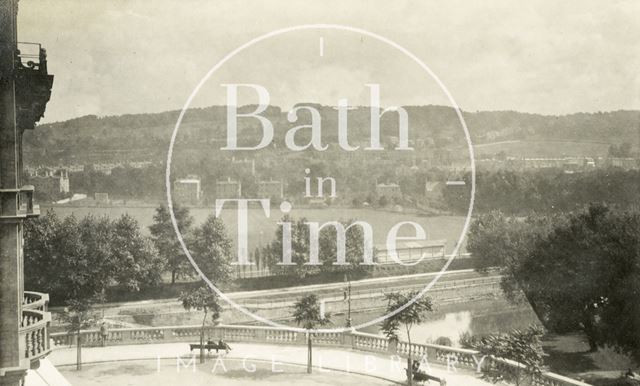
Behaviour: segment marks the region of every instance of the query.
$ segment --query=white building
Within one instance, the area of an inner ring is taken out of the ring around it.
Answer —
[[[201,185],[201,180],[196,176],[189,176],[186,178],[178,179],[174,181],[174,185],[173,196],[178,203],[185,204],[190,204],[194,205],[200,202],[202,196]]]

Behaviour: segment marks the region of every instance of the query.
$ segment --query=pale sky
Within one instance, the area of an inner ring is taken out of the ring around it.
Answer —
[[[46,112],[45,123],[89,114],[104,115],[152,112],[180,109],[204,74],[230,51],[254,38],[274,30],[301,24],[340,24],[364,29],[391,39],[412,52],[434,71],[464,110],[511,110],[549,114],[640,109],[640,52],[637,43],[640,32],[640,1],[571,1],[458,0],[444,1],[287,0],[20,0],[19,40],[42,42],[49,54],[49,71],[55,75],[53,94]],[[442,93],[417,65],[382,43],[351,33],[336,31],[305,31],[283,35],[257,44],[223,66],[193,105],[202,106],[224,103],[220,82],[259,83],[270,89],[271,103],[285,107],[304,100],[336,105],[338,97],[348,97],[352,103],[364,103],[367,97],[365,82],[382,84],[383,104],[448,104]],[[323,55],[319,56],[319,38],[324,40]]]

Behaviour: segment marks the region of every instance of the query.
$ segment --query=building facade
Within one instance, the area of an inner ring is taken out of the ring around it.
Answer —
[[[220,180],[216,181],[216,198],[220,199],[229,198],[240,198],[242,194],[242,186],[240,181],[232,180],[231,178],[227,178],[227,180]]]
[[[380,197],[385,197],[390,199],[393,198],[402,198],[402,193],[399,184],[395,183],[381,183],[376,185],[376,194]]]
[[[425,240],[421,241],[408,241],[396,243],[396,256],[397,260],[392,256],[392,252],[388,250],[386,244],[375,245],[375,261],[379,264],[396,264],[400,262],[408,265],[417,263],[423,260],[441,259],[445,258],[445,250],[446,240]]]
[[[45,107],[50,97],[54,77],[47,72],[46,52],[39,44],[29,43],[30,48],[35,48],[36,54],[26,56],[19,47],[17,39],[17,22],[18,0],[1,0],[0,5],[0,276],[0,386],[23,386],[27,371],[38,367],[41,359],[50,353],[49,330],[51,315],[47,310],[48,294],[24,291],[23,222],[38,215],[39,211],[33,200],[34,188],[23,182],[22,139],[24,130],[34,128],[36,123],[44,114]]]
[[[41,197],[48,197],[55,198],[70,193],[70,188],[69,175],[67,170],[59,170],[55,171],[50,169],[46,169],[28,177],[25,180],[34,187]]]
[[[185,204],[194,205],[199,203],[202,197],[201,182],[200,178],[196,176],[188,176],[187,178],[177,179],[174,183],[173,197],[178,203]]]

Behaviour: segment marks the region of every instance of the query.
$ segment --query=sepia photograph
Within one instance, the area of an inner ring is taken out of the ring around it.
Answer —
[[[263,386],[449,385],[459,386],[640,386],[640,2],[632,0],[507,1],[367,0],[0,0],[0,386]]]

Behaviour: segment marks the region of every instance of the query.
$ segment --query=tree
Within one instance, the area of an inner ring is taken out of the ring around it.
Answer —
[[[130,290],[138,290],[142,287],[159,284],[162,267],[162,263],[149,239],[141,235],[136,221],[126,215],[115,221],[105,217],[87,216],[78,222],[74,216],[70,216],[61,221],[52,211],[36,219],[26,222],[24,235],[25,243],[25,278],[27,285],[46,290],[58,304],[63,304],[67,300],[85,296],[93,297],[104,294],[108,287],[121,284]]]
[[[540,339],[544,332],[539,326],[531,326],[525,330],[514,329],[507,334],[495,334],[484,337],[475,342],[473,348],[479,351],[484,355],[516,361],[518,365],[499,367],[499,369],[490,368],[484,375],[494,383],[504,380],[509,383],[514,383],[518,386],[528,377],[541,373],[544,354]]]
[[[307,218],[301,218],[295,221],[290,215],[286,215],[281,219],[281,223],[291,223],[291,260],[294,265],[278,265],[282,262],[283,248],[282,240],[283,236],[283,227],[279,226],[276,230],[274,239],[263,251],[265,260],[272,271],[287,274],[292,274],[299,278],[303,278],[308,275],[319,272],[318,266],[308,266],[304,265],[309,260],[309,228],[305,223]]]
[[[585,334],[592,352],[604,345],[610,345],[640,360],[640,336],[637,331],[640,324],[640,304],[637,300],[640,289],[640,213],[633,211],[613,210],[602,204],[592,204],[588,208],[571,213],[553,216],[531,216],[525,220],[514,220],[501,217],[481,218],[472,227],[468,245],[471,252],[481,260],[487,259],[500,268],[503,275],[502,286],[509,298],[515,299],[523,293],[546,328],[557,333],[579,331]]]
[[[192,275],[193,270],[181,246],[174,229],[168,208],[163,204],[157,208],[153,218],[154,222],[149,228],[154,244],[163,260],[166,268],[171,274],[171,283],[175,284],[176,279],[182,277]],[[184,238],[189,238],[193,220],[187,208],[174,204],[173,209],[178,227]]]
[[[381,325],[382,330],[389,340],[398,341],[398,332],[401,327],[404,326],[409,345],[409,350],[407,364],[407,377],[410,386],[412,383],[412,375],[411,370],[412,359],[411,330],[413,326],[423,323],[426,319],[429,312],[433,311],[433,305],[430,297],[422,297],[412,301],[420,293],[417,291],[412,291],[405,294],[398,292],[392,292],[384,295],[387,302],[386,314],[390,314],[409,303],[409,305],[401,311],[393,315],[386,318]]]
[[[102,293],[111,282],[109,271],[111,266],[108,251],[109,246],[108,239],[104,231],[105,223],[96,223],[96,219],[92,217],[79,223],[73,215],[67,217],[61,221],[50,211],[48,214],[37,219],[27,222],[25,228],[25,277],[27,286],[34,283],[47,292],[51,294],[52,299],[63,303],[67,300],[90,298]]]
[[[254,250],[253,258],[259,269],[264,269],[264,263],[262,254],[262,248],[258,246]]]
[[[80,255],[76,256],[79,260],[73,263],[79,264],[76,266],[79,282],[74,284],[71,288],[77,288],[84,293],[74,294],[70,299],[78,299],[85,296],[94,297],[104,293],[108,287],[114,283],[114,274],[118,268],[119,263],[114,257],[113,253],[114,249],[113,237],[113,223],[107,216],[95,217],[91,214],[78,221],[76,231],[80,237],[81,251]]]
[[[631,143],[627,142],[623,143],[619,144],[621,145],[610,144],[608,151],[608,156],[611,157],[615,157],[626,158],[631,156],[631,152],[632,148]]]
[[[525,216],[534,211],[538,213],[558,213],[577,210],[593,202],[602,202],[624,208],[633,208],[638,200],[637,192],[640,191],[640,171],[610,167],[584,171],[579,173],[565,173],[563,168],[556,168],[537,170],[518,170],[478,171],[474,210],[478,213],[488,213],[492,211],[499,210],[508,215]],[[468,209],[470,194],[470,173],[456,178],[466,180],[466,185],[447,185],[443,198],[448,209],[457,213],[464,214]]]
[[[538,240],[529,254],[523,260],[515,274],[515,279],[546,326],[555,332],[582,331],[586,335],[593,352],[603,345],[612,345],[640,360],[640,336],[637,331],[640,324],[640,305],[637,299],[640,292],[640,213],[612,210],[603,205],[595,204],[585,210],[567,215],[567,221],[561,223],[545,238]]]
[[[312,330],[320,326],[326,325],[330,323],[330,315],[328,314],[322,315],[320,305],[317,296],[314,294],[310,294],[299,299],[294,305],[294,310],[293,317],[297,324],[300,325],[307,330],[308,359],[307,364],[307,372],[312,373]]]
[[[211,214],[202,225],[194,230],[192,239],[189,248],[198,266],[207,277],[210,280],[218,285],[223,284],[229,280],[231,272],[230,261],[232,257],[232,244],[227,234],[223,221],[217,217]]]
[[[365,235],[362,227],[358,225],[354,225],[346,231],[345,250],[345,257],[346,265],[336,265],[337,243],[337,231],[335,226],[326,226],[321,230],[319,240],[319,258],[322,264],[319,269],[323,272],[336,272],[353,274],[354,276],[363,275],[372,269],[373,265],[362,265],[364,253],[364,241]],[[345,229],[356,221],[351,219],[349,220],[342,220],[338,222],[343,225]]]
[[[81,330],[91,327],[95,323],[95,319],[92,310],[93,299],[86,297],[80,297],[80,298],[69,300],[61,315],[61,318],[65,325],[69,334],[76,333],[77,359],[76,367],[79,371],[82,366],[81,352],[82,342]]]
[[[209,288],[205,286],[202,286],[189,292],[182,292],[179,299],[186,311],[190,311],[193,309],[203,312],[203,316],[200,334],[200,363],[204,363],[204,336],[207,317],[210,313],[213,324],[216,324],[221,314],[222,308],[219,302],[217,294]]]
[[[51,294],[53,298],[58,292],[57,288],[59,281],[54,278],[59,275],[57,268],[59,260],[55,259],[57,252],[56,244],[58,240],[58,234],[61,227],[61,222],[58,216],[51,209],[44,214],[34,219],[24,222],[24,238],[25,242],[24,246],[25,274],[24,272],[25,286],[28,288],[38,288]]]
[[[481,272],[485,272],[489,269],[496,268],[500,269],[503,276],[501,284],[506,294],[514,300],[518,292],[515,274],[522,260],[531,250],[535,241],[545,236],[551,230],[551,223],[561,221],[559,217],[545,217],[532,215],[525,219],[511,218],[504,216],[499,210],[481,215],[472,223],[468,234],[467,250],[476,258],[474,268]]]
[[[62,300],[66,305],[61,317],[69,333],[75,333],[77,338],[77,368],[81,369],[81,330],[90,327],[94,322],[92,308],[95,299],[103,293],[111,277],[104,267],[109,267],[110,258],[106,252],[108,245],[108,221],[103,219],[99,221],[92,217],[88,217],[79,223],[73,215],[61,221],[53,212],[49,212],[44,216],[25,223],[25,262],[27,283],[36,282],[42,286],[36,287],[45,289],[52,294],[52,298]]]
[[[141,235],[139,226],[136,220],[126,213],[113,223],[112,236],[112,248],[111,253],[116,264],[113,274],[115,281],[122,285],[131,291],[138,291],[143,287],[150,287],[158,285],[161,281],[164,264],[151,240]]]
[[[282,225],[277,228],[274,240],[263,250],[264,257],[271,271],[292,274],[300,278],[323,272],[328,273],[352,273],[357,276],[368,272],[372,266],[362,264],[364,252],[364,232],[361,226],[353,226],[346,231],[345,238],[345,261],[349,264],[343,265],[336,265],[337,238],[337,228],[329,224],[323,227],[318,238],[319,250],[318,254],[320,265],[305,265],[309,262],[310,246],[310,232],[306,217],[295,220],[288,215],[282,218],[281,223],[291,223],[291,260],[293,264],[284,266],[280,264],[282,260]],[[354,220],[338,221],[345,229],[354,222]]]

